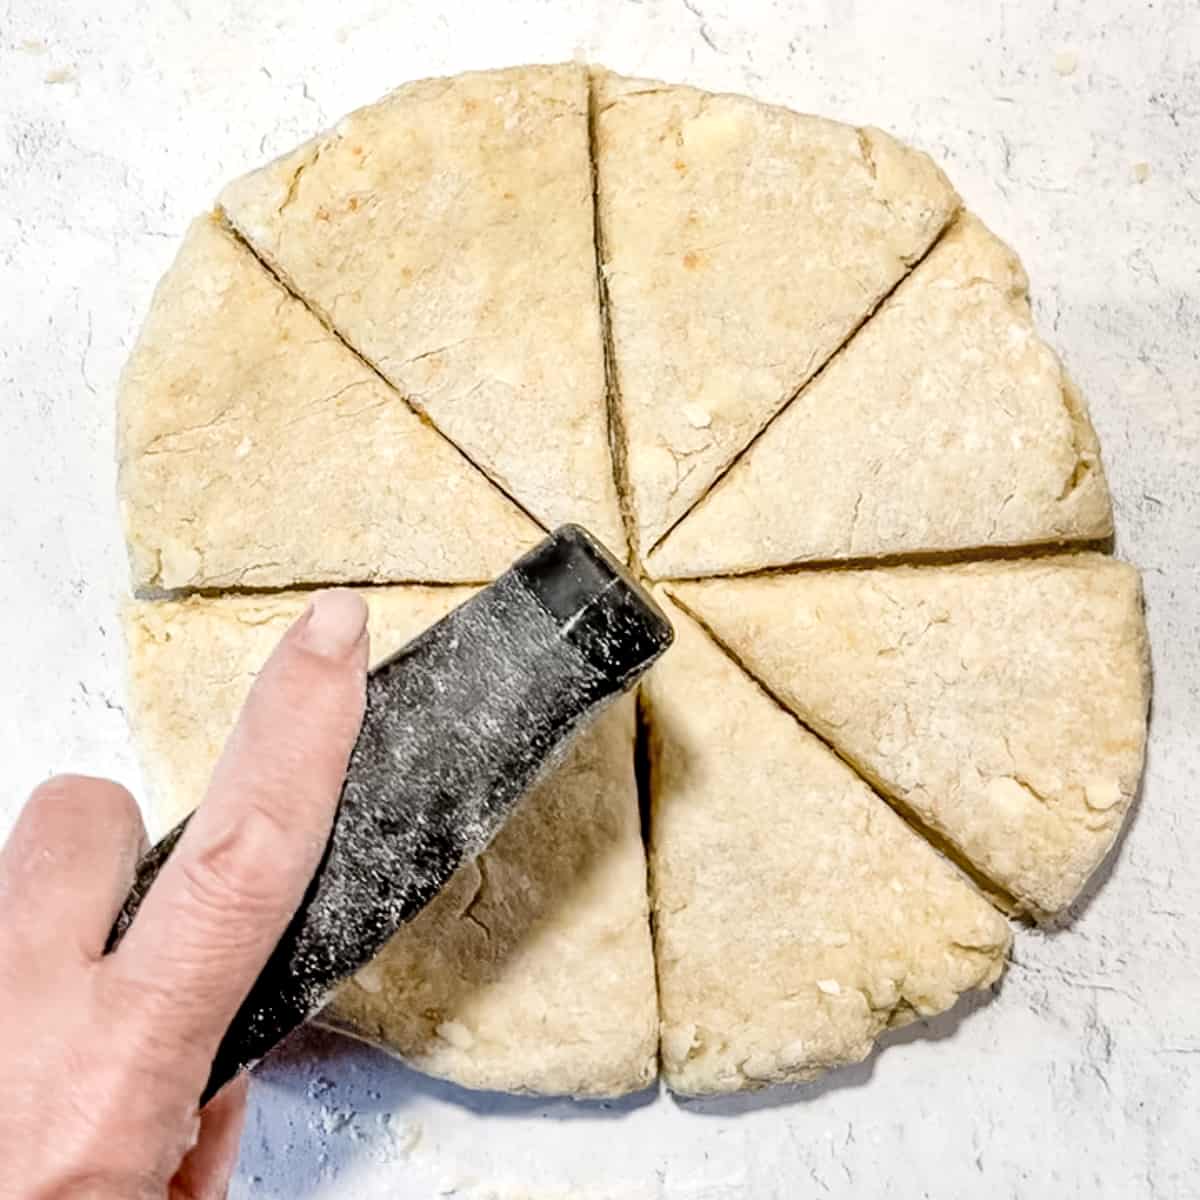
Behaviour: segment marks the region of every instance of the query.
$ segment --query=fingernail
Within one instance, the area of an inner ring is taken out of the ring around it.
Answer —
[[[343,659],[361,641],[366,627],[368,611],[364,600],[354,592],[346,589],[334,589],[317,593],[310,602],[306,620],[299,631],[299,643],[312,652],[330,659]]]

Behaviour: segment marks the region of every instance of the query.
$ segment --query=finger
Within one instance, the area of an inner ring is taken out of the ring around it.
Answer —
[[[364,705],[367,650],[365,603],[351,591],[320,592],[264,665],[218,764],[205,799],[154,884],[113,959],[118,976],[133,983],[142,1017],[150,1006],[157,1037],[210,1059],[218,1042],[295,911],[323,854]]]
[[[52,778],[37,787],[26,804],[9,839],[0,854],[0,928],[42,955],[66,948],[89,957],[100,957],[111,927],[132,882],[137,859],[145,847],[145,833],[135,800],[126,789],[109,780],[82,776],[63,775]]]
[[[230,1082],[202,1111],[197,1142],[184,1159],[171,1185],[170,1200],[224,1200],[235,1170],[246,1117],[249,1077],[244,1075]]]

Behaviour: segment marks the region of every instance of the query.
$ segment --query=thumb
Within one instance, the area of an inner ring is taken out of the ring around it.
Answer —
[[[196,1144],[184,1159],[170,1186],[169,1200],[225,1200],[236,1165],[247,1108],[249,1077],[243,1075],[227,1085],[202,1111]]]

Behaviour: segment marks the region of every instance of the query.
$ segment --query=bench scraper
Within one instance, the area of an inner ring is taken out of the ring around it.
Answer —
[[[571,739],[608,701],[630,689],[673,639],[672,626],[647,593],[601,545],[578,526],[564,526],[514,564],[508,571],[373,670],[368,677],[364,721],[352,755],[326,854],[294,918],[239,1010],[218,1049],[201,1104],[318,1010],[339,982],[366,964],[395,932],[422,909],[460,866],[484,850],[524,793],[564,753]],[[186,818],[144,856],[107,948],[114,949],[186,826]]]

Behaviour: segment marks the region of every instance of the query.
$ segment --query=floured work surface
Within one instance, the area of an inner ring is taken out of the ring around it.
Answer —
[[[194,805],[252,676],[303,601],[303,593],[213,594],[334,583],[404,585],[367,589],[375,655],[387,654],[440,615],[507,564],[557,522],[580,521],[662,587],[680,639],[643,687],[650,886],[639,826],[632,700],[605,716],[479,859],[335,997],[322,1019],[467,1087],[608,1096],[646,1086],[660,1057],[669,1087],[707,1094],[806,1079],[866,1055],[883,1030],[940,1011],[1001,973],[1010,933],[996,906],[1038,919],[1066,910],[1113,845],[1138,790],[1149,684],[1137,572],[1095,551],[1112,532],[1111,502],[1086,405],[1032,324],[1025,276],[1014,254],[969,213],[933,162],[887,135],[754,103],[567,65],[480,73],[407,85],[224,191],[217,213],[199,219],[161,285],[121,386],[121,483],[135,587],[204,590],[203,597],[133,603],[128,619],[138,731],[164,825]]]

